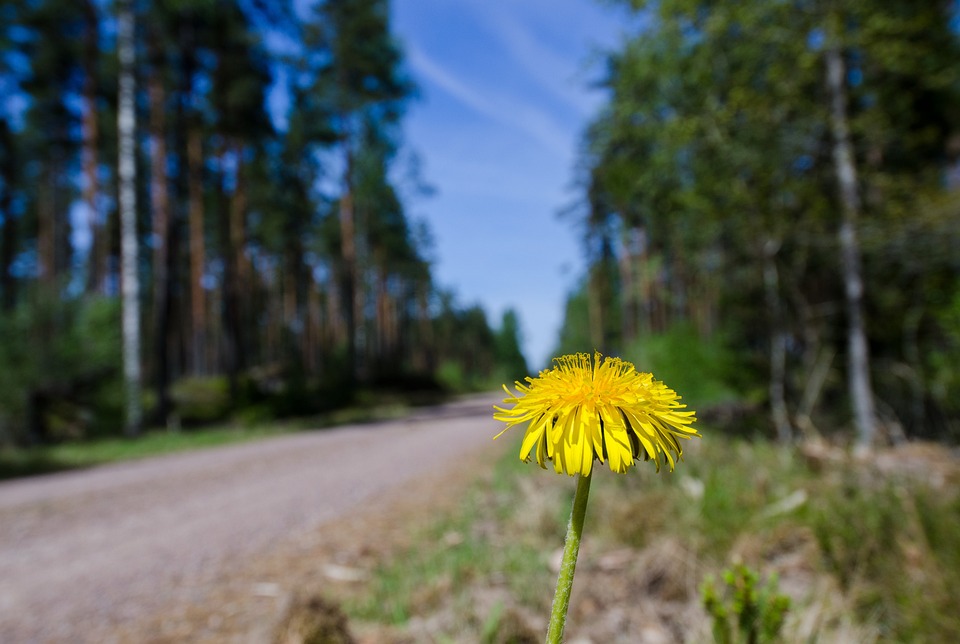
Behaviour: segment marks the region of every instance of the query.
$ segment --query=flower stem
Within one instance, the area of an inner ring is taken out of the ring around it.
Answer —
[[[569,520],[563,553],[546,641],[547,644],[560,644],[562,639],[582,533],[583,526],[590,486],[591,476],[584,476],[580,474],[578,478],[571,515]]]

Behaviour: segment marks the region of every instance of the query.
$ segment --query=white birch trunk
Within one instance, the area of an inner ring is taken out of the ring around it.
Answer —
[[[861,209],[861,205],[857,184],[857,173],[850,141],[846,109],[845,84],[845,65],[838,45],[835,39],[827,49],[826,55],[828,88],[831,102],[831,126],[834,139],[833,155],[842,204],[842,219],[839,232],[848,329],[848,383],[854,414],[857,436],[857,449],[868,450],[875,442],[876,416],[870,376],[869,355],[862,310],[863,284],[856,224]]]
[[[770,318],[770,376],[769,389],[771,412],[779,444],[790,444],[793,438],[793,430],[789,417],[785,395],[787,335],[783,327],[783,318],[779,290],[779,276],[775,258],[781,245],[780,240],[768,239],[764,242],[763,254],[764,258],[763,271],[765,297]]]
[[[118,12],[118,51],[120,66],[119,77],[118,118],[119,160],[118,167],[120,216],[121,220],[121,275],[123,354],[126,406],[126,432],[132,436],[138,433],[142,423],[141,390],[139,285],[137,265],[136,200],[135,130],[134,21],[132,0],[120,0]]]

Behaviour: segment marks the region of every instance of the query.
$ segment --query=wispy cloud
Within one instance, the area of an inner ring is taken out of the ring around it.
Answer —
[[[410,73],[416,77],[428,99],[409,111],[406,133],[411,146],[424,152],[429,180],[439,189],[435,196],[417,204],[417,211],[429,222],[436,241],[436,275],[440,283],[454,285],[464,301],[480,301],[495,321],[508,305],[519,311],[523,323],[525,351],[535,369],[547,362],[562,322],[564,302],[572,277],[581,274],[583,265],[578,239],[568,225],[557,220],[556,211],[570,201],[569,182],[580,133],[603,96],[586,88],[596,68],[585,65],[595,47],[613,46],[625,21],[591,0],[396,0],[393,5]]]
[[[415,72],[473,110],[496,122],[528,135],[537,141],[551,152],[557,154],[568,155],[572,153],[574,138],[549,113],[531,103],[509,96],[500,95],[488,87],[481,90],[463,81],[416,46],[409,46],[407,52],[408,63]]]
[[[528,79],[562,103],[576,111],[580,117],[588,117],[593,114],[598,102],[582,89],[587,82],[584,65],[571,65],[570,55],[555,50],[543,42],[529,25],[523,24],[518,18],[518,12],[503,11],[504,4],[485,2],[472,2],[473,13],[491,29],[513,61],[517,68],[522,69]]]

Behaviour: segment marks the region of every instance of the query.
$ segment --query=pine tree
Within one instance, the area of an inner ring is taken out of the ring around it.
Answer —
[[[314,21],[306,27],[305,42],[308,50],[315,52],[311,71],[315,79],[312,91],[321,109],[330,115],[329,122],[336,133],[343,166],[339,200],[340,248],[339,283],[347,336],[346,359],[350,378],[356,378],[359,372],[358,339],[362,327],[357,323],[362,316],[360,272],[363,259],[359,256],[357,242],[361,233],[357,231],[355,180],[357,155],[363,138],[363,123],[371,117],[384,127],[398,120],[404,101],[411,95],[412,87],[401,75],[401,53],[390,31],[388,3],[384,0],[324,0],[314,6]]]

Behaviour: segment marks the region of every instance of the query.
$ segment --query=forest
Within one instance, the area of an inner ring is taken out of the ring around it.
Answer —
[[[403,115],[419,93],[391,27],[387,0],[326,0],[306,5],[255,0],[4,1],[0,4],[0,223],[0,444],[39,444],[239,417],[266,419],[315,413],[349,403],[363,392],[441,392],[488,388],[530,373],[521,353],[520,320],[510,310],[492,327],[480,305],[465,306],[432,275],[430,230],[406,209],[432,190],[414,155],[403,148]],[[581,239],[588,268],[570,292],[556,354],[596,350],[623,356],[675,385],[710,422],[787,441],[830,434],[864,447],[912,438],[960,439],[960,240],[960,50],[956,2],[820,0],[726,2],[617,0],[633,17],[620,48],[607,53],[599,88],[607,100],[586,131],[575,176],[579,197],[558,218]]]
[[[623,18],[621,40],[596,56],[595,103],[570,170],[571,196],[552,224],[579,243],[583,269],[570,282],[554,351],[559,367],[497,408],[500,384],[531,382],[540,364],[526,364],[520,315],[508,308],[495,321],[438,279],[437,243],[414,209],[434,190],[403,130],[421,94],[393,24],[388,0],[0,0],[0,481],[56,471],[59,475],[0,484],[0,639],[7,641],[317,641],[454,641],[539,642],[550,615],[574,642],[960,642],[960,318],[960,1],[948,0],[597,0]],[[509,13],[541,3],[415,2],[482,23],[486,47],[517,45],[508,60],[535,70],[557,70],[555,34]],[[485,82],[462,79],[458,107],[483,113]],[[548,454],[574,453],[578,466],[544,473],[525,456]],[[533,119],[505,122],[510,103],[487,120],[518,137]],[[698,433],[662,467],[659,451],[672,452],[678,423]],[[620,358],[605,372],[588,361],[596,352]],[[514,273],[519,281],[545,265],[536,259]],[[549,82],[524,96],[533,109]],[[505,423],[528,426],[493,441]],[[628,452],[636,472],[613,465]],[[442,42],[469,40],[451,28]]]
[[[5,98],[0,115],[0,445],[45,443],[138,432],[147,427],[209,422],[240,413],[262,419],[309,414],[349,403],[359,391],[458,391],[522,376],[527,370],[519,347],[518,320],[512,311],[493,329],[480,306],[464,306],[431,275],[431,231],[405,211],[405,202],[430,190],[412,155],[401,155],[403,111],[418,92],[393,34],[386,0],[328,0],[311,4],[305,17],[293,3],[250,0],[85,1],[61,0],[4,0],[0,5],[0,87]],[[271,91],[284,99],[271,106]]]
[[[707,2],[695,0],[625,1],[639,27],[609,58],[603,84],[610,98],[587,132],[577,173],[583,197],[564,214],[580,235],[590,267],[570,296],[558,352],[599,349],[624,355],[676,385],[696,406],[711,407],[744,433],[758,432],[784,442],[826,435],[864,447],[920,438],[956,441],[960,436],[960,213],[960,58],[957,3],[854,0]]]

